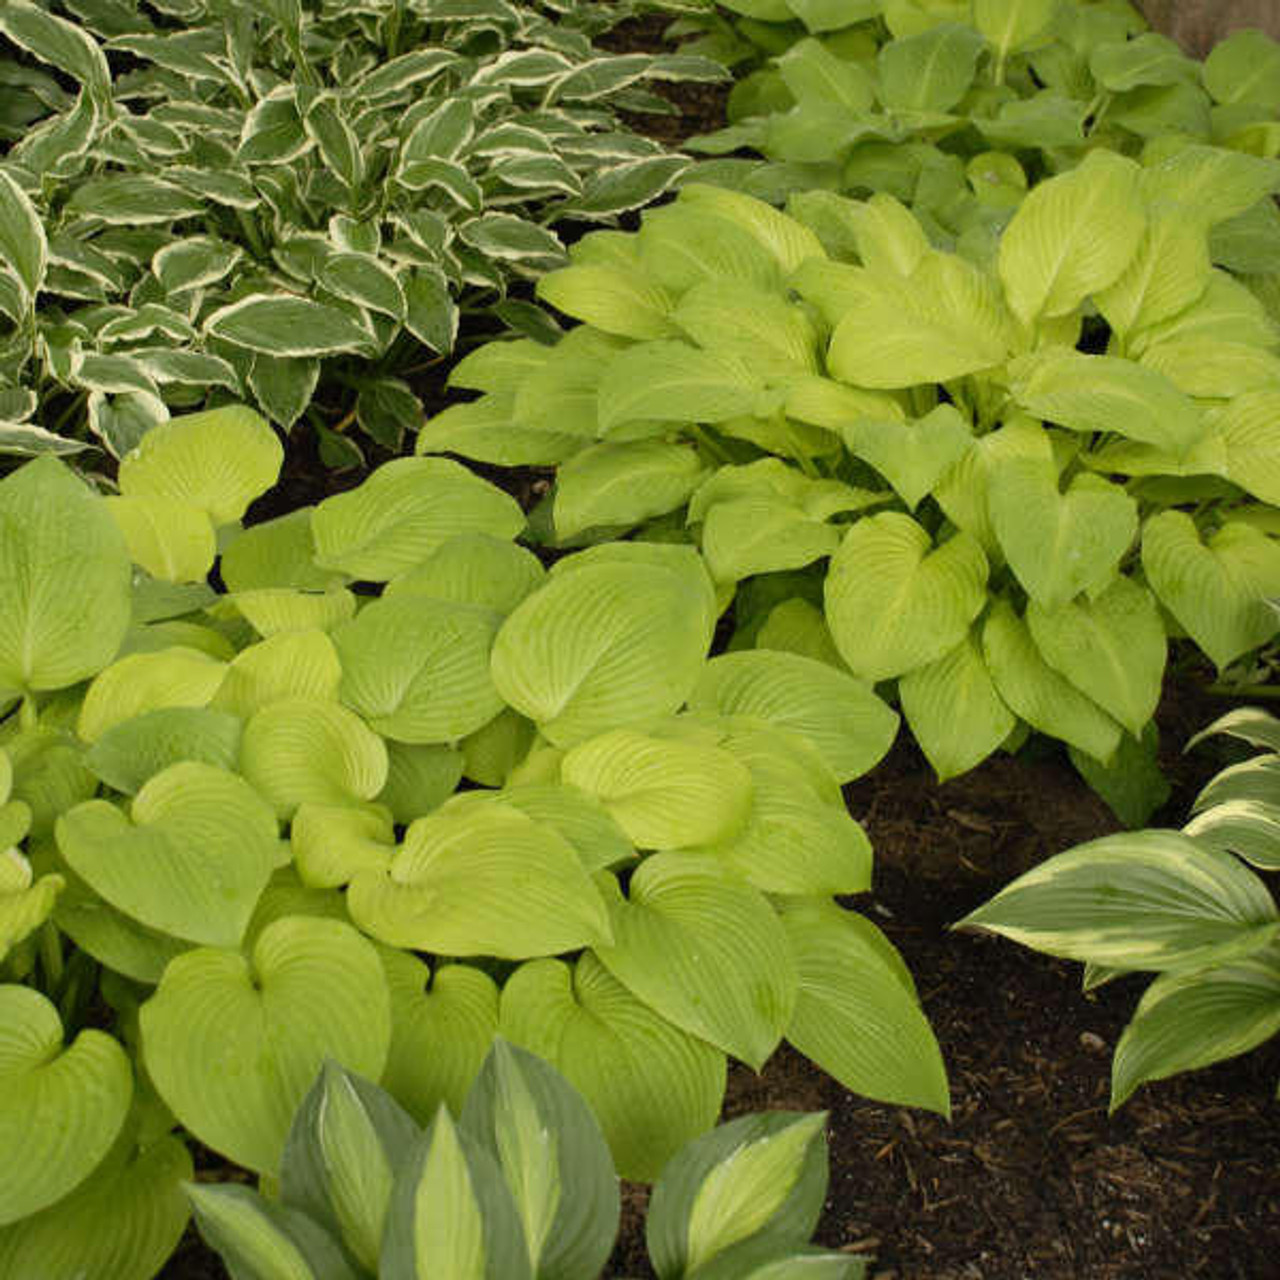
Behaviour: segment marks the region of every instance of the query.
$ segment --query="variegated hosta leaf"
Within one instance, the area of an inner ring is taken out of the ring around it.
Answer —
[[[1180,832],[1149,830],[1102,837],[1053,857],[1022,876],[960,922],[960,926],[984,928],[1057,956],[1130,969],[1183,972],[1240,959],[1264,946],[1280,932],[1280,915],[1264,883],[1233,857],[1209,849]]]
[[[632,877],[625,900],[612,877],[598,878],[608,899],[613,945],[596,945],[595,952],[615,977],[666,1018],[759,1069],[777,1045],[793,1012],[797,978],[777,916],[763,895],[707,855],[662,852],[646,859]]]
[[[529,1052],[498,1039],[469,1094],[460,1126],[498,1162],[517,1205],[531,1264],[539,1274],[556,1274],[570,1280],[595,1280],[613,1248],[620,1211],[617,1181],[609,1149],[587,1103],[552,1066]]]
[[[219,946],[237,946],[274,863],[277,831],[273,813],[244,779],[214,766],[188,761],[172,765],[146,782],[132,802],[129,816],[108,801],[91,800],[62,815],[56,827],[59,850],[69,866],[110,903],[145,926],[188,940]]]
[[[502,617],[488,608],[410,594],[368,603],[355,619],[336,629],[333,638],[342,667],[341,698],[377,732],[396,741],[418,744],[453,743],[487,723],[503,709],[503,702],[490,677],[490,651]]]
[[[872,682],[899,675],[941,657],[961,640],[986,600],[987,560],[976,540],[961,531],[936,549],[926,531],[909,516],[891,512],[863,519],[852,526],[832,559],[825,590],[827,619],[839,651],[853,673]]]
[[[515,500],[452,460],[433,458],[404,458],[380,465],[358,489],[323,500],[312,514],[316,564],[366,580],[388,581],[427,559],[448,538],[466,532],[487,533],[498,538],[512,539],[524,528],[524,516]]]
[[[211,702],[211,707],[247,720],[263,708],[280,701],[298,698],[337,703],[343,670],[333,640],[321,630],[282,631],[242,650],[231,662],[224,681]]]
[[[501,1034],[553,1064],[586,1099],[601,1126],[621,1176],[651,1181],[682,1145],[714,1125],[725,1090],[726,1060],[719,1050],[673,1025],[621,985],[591,952],[585,952],[573,967],[558,960],[536,960],[522,966],[506,981],[501,1000]]]
[[[605,941],[611,936],[605,905],[571,847],[559,834],[508,805],[463,797],[412,824],[387,870],[358,873],[348,889],[348,906],[353,919],[370,934],[389,944],[446,955],[494,955],[514,959],[553,954]]]
[[[44,996],[27,986],[0,985],[0,1077],[4,1085],[0,1100],[0,1150],[25,1156],[7,1161],[0,1175],[0,1224],[8,1226],[51,1205],[83,1182],[106,1156],[125,1121],[134,1089],[129,1061],[118,1042],[97,1029],[81,1031],[70,1047],[63,1048],[63,1029],[57,1010]]]
[[[277,358],[322,356],[350,352],[367,356],[373,354],[375,345],[371,331],[337,307],[287,293],[250,295],[216,310],[205,319],[203,327],[208,335],[238,347]]]
[[[120,491],[127,497],[166,497],[205,511],[215,527],[241,519],[250,502],[276,483],[283,460],[283,449],[276,435],[258,414],[240,405],[221,408],[175,418],[148,431],[136,448],[122,459],[119,470]]]
[[[179,499],[150,495],[127,497],[110,497],[106,499],[108,509],[125,536],[131,559],[154,578],[175,583],[204,582],[216,556],[215,532],[206,512]]]
[[[493,979],[479,968],[459,963],[439,964],[433,972],[423,960],[409,953],[382,946],[379,950],[386,974],[392,1009],[391,1045],[381,1084],[420,1123],[427,1124],[442,1104],[460,1116],[466,1097],[497,1034],[499,1017],[499,990]]]
[[[381,1075],[390,1042],[390,1000],[377,950],[350,926],[334,920],[288,917],[270,924],[257,938],[250,959],[235,951],[202,948],[178,957],[168,965],[157,992],[138,1010],[146,1068],[161,1097],[187,1129],[201,1141],[241,1165],[274,1176],[293,1115],[326,1058],[374,1080]]]
[[[395,850],[395,837],[391,812],[376,805],[361,807],[303,803],[297,808],[290,826],[290,842],[293,861],[301,882],[309,887],[327,888],[345,885],[361,871],[386,869]]]
[[[29,304],[33,305],[44,279],[47,263],[48,246],[43,224],[28,195],[7,172],[0,171],[0,253],[21,284]]]
[[[780,914],[799,978],[795,1010],[785,1033],[789,1042],[849,1089],[882,1101],[927,1108],[946,1116],[950,1113],[949,1090],[940,1049],[919,1003],[911,977],[895,949],[874,924],[826,899],[808,898],[785,900]]]
[[[393,598],[402,594],[414,594],[487,608],[504,615],[509,613],[542,582],[545,572],[536,556],[526,548],[485,533],[463,533],[448,539],[418,565],[388,582],[382,598]]]
[[[1224,714],[1189,739],[1184,750],[1188,751],[1204,739],[1219,734],[1231,736],[1256,746],[1263,746],[1280,753],[1280,720],[1258,707],[1240,707]]]
[[[93,743],[114,727],[145,713],[172,707],[203,707],[209,703],[222,685],[228,673],[228,665],[198,650],[181,645],[157,651],[132,654],[119,660],[98,674],[86,693],[77,722],[77,733],[83,741]]]
[[[49,457],[37,459],[0,481],[0,631],[0,692],[16,694],[28,689],[42,690],[66,687],[95,674],[113,658],[128,627],[130,615],[130,562],[125,540],[107,510],[60,461]]]
[[[84,764],[112,789],[130,795],[135,795],[148,780],[166,768],[183,761],[195,761],[234,771],[237,764],[242,725],[236,717],[204,708],[170,707],[151,711],[124,721],[103,733],[84,756]]]

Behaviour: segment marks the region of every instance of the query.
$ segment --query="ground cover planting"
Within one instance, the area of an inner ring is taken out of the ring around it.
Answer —
[[[656,5],[444,0],[246,4],[193,0],[17,0],[0,10],[0,451],[0,1154],[0,1280],[311,1280],[430,1276],[930,1279],[1266,1275],[1280,1232],[1259,1207],[1277,1187],[1276,723],[1264,706],[1280,647],[1279,45],[1259,31],[1233,34],[1202,61],[1186,55],[1120,0],[678,0]]]

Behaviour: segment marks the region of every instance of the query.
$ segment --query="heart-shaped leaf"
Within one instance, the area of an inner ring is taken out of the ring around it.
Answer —
[[[914,510],[947,470],[961,458],[972,445],[972,433],[964,418],[952,405],[944,404],[918,420],[898,421],[863,418],[850,425],[844,433],[851,450],[887,478],[910,509]]]
[[[155,652],[136,653],[122,658],[98,674],[84,696],[76,728],[81,739],[92,744],[112,728],[145,713],[172,707],[203,707],[211,701],[227,676],[228,665],[198,650],[182,646],[175,646]]]

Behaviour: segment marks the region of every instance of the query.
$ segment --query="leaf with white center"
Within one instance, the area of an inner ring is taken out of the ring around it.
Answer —
[[[694,687],[709,645],[711,623],[706,576],[697,563],[676,569],[655,563],[587,563],[555,576],[512,611],[499,631],[492,652],[492,678],[497,691],[508,704],[538,724],[542,733],[555,745],[568,746],[607,729],[650,721],[678,710]]]
[[[490,677],[490,653],[501,618],[484,607],[407,594],[368,603],[355,619],[337,628],[332,636],[342,665],[341,699],[379,733],[397,741],[412,743],[452,743],[480,728],[503,709],[503,702]]]
[[[666,1161],[688,1141],[714,1125],[724,1093],[726,1072],[724,1054],[671,1024],[621,985],[590,951],[571,966],[557,960],[539,960],[523,965],[508,979],[501,996],[501,1034],[554,1065],[585,1098],[602,1128],[621,1176],[649,1180],[656,1177]]]
[[[214,529],[206,512],[175,498],[150,495],[127,497],[107,497],[106,506],[127,540],[131,559],[154,578],[177,583],[204,581],[216,557]]]
[[[908,507],[914,510],[931,491],[946,471],[960,460],[972,445],[973,435],[969,424],[953,405],[942,404],[922,418],[904,421],[861,418],[848,424],[842,432],[851,451],[885,476]]]
[[[897,512],[865,518],[851,527],[832,559],[825,587],[826,615],[837,647],[853,674],[873,682],[899,675],[938,659],[961,640],[986,601],[987,560],[976,540],[962,531],[935,549],[927,532],[911,518]]]
[[[785,1033],[789,1042],[848,1089],[883,1102],[926,1108],[944,1116],[950,1115],[949,1091],[941,1051],[919,1003],[911,978],[895,949],[870,921],[829,901],[811,898],[787,900],[780,915],[798,974],[798,993],[794,1013]]]
[[[212,709],[226,712],[246,720],[265,707],[285,699],[302,698],[323,702],[337,702],[342,671],[334,644],[327,634],[318,630],[282,632],[245,648],[232,660],[223,683],[210,703]]]
[[[595,952],[615,977],[669,1020],[759,1069],[776,1047],[790,1019],[796,997],[796,975],[777,916],[763,894],[723,868],[713,856],[661,852],[646,859],[632,876],[626,900],[610,877],[606,882],[614,940],[612,946],[596,945]]]
[[[1011,309],[1025,324],[1070,313],[1088,296],[1114,283],[1129,266],[1139,250],[1147,223],[1138,183],[1139,167],[1132,161],[1106,150],[1094,150],[1074,169],[1040,183],[1027,196],[1002,235],[999,253],[999,271]]]
[[[59,850],[66,863],[111,904],[143,925],[187,940],[217,946],[236,946],[271,872],[276,852],[276,822],[270,809],[243,779],[215,766],[189,761],[169,766],[144,784],[133,800],[128,817],[119,807],[103,800],[86,801],[59,818],[56,830]]]
[[[341,921],[293,916],[275,921],[260,933],[248,958],[235,951],[202,948],[178,957],[168,965],[157,991],[139,1010],[144,1061],[159,1094],[185,1128],[208,1146],[247,1168],[275,1176],[293,1114],[327,1058],[373,1080],[381,1075],[390,1042],[390,1003],[381,964],[374,946]]]
[[[238,347],[276,357],[324,356],[348,352],[370,356],[375,344],[371,332],[337,307],[287,293],[249,295],[215,311],[203,321],[204,331],[209,335]]]
[[[918,745],[934,769],[940,782],[964,773],[991,755],[1011,734],[1018,720],[998,694],[975,634],[971,631],[952,651],[904,676],[898,685],[902,709]]]
[[[668,317],[674,302],[666,290],[646,279],[643,274],[606,264],[579,263],[542,275],[537,284],[537,296],[558,310],[608,333],[640,340],[668,337],[674,332]]]
[[[375,797],[386,781],[388,765],[385,743],[354,713],[338,704],[302,698],[291,698],[271,703],[255,713],[245,726],[241,744],[240,770],[268,802],[281,819],[288,820],[302,802],[339,805]]]
[[[369,581],[386,581],[418,565],[449,538],[469,531],[511,540],[524,528],[524,516],[515,500],[452,460],[437,458],[400,458],[379,466],[357,489],[325,499],[313,510],[312,525],[316,563]]]
[[[481,607],[506,615],[539,586],[545,576],[541,563],[529,549],[484,533],[465,533],[447,539],[418,565],[388,582],[383,594],[384,599],[411,594]]]
[[[170,707],[153,710],[127,719],[103,733],[84,755],[84,764],[110,787],[125,794],[134,795],[154,775],[181,761],[195,761],[233,771],[236,766],[242,726],[236,717],[205,708]]]
[[[1220,669],[1273,637],[1280,625],[1267,600],[1280,594],[1280,548],[1262,532],[1240,522],[1229,522],[1203,541],[1192,519],[1183,512],[1169,510],[1150,517],[1143,526],[1142,563],[1147,582],[1162,603]]]
[[[86,692],[75,729],[83,741],[93,743],[111,728],[144,713],[167,707],[202,707],[208,704],[222,685],[228,671],[228,665],[196,649],[179,646],[152,652],[135,653],[121,659],[99,673]]]
[[[441,963],[433,970],[422,960],[408,952],[382,948],[380,954],[385,968],[392,1006],[392,1042],[381,1083],[421,1124],[427,1124],[442,1104],[460,1116],[468,1093],[497,1034],[499,1017],[499,990],[493,979],[480,968],[458,963]]]
[[[1207,239],[1201,224],[1188,218],[1181,209],[1153,214],[1135,257],[1123,274],[1110,285],[1096,293],[1095,303],[1113,330],[1123,337],[1134,331],[1173,317],[1196,301],[1204,291],[1209,281],[1211,268]]]
[[[43,283],[47,261],[47,242],[42,222],[28,196],[7,172],[0,170],[0,256],[20,282],[32,304]]]
[[[982,928],[1059,957],[1124,968],[1186,973],[1256,951],[1280,933],[1280,915],[1264,883],[1234,857],[1208,849],[1178,831],[1149,830],[1102,837],[1055,856],[1024,874],[956,926]]]
[[[58,459],[44,456],[0,480],[0,690],[13,693],[66,687],[95,674],[115,656],[128,625],[130,565],[125,540],[106,509]]]
[[[563,463],[557,474],[554,516],[557,536],[564,540],[596,525],[629,525],[672,511],[684,502],[707,474],[694,448],[657,441],[637,441],[617,444],[605,443],[588,447]]]
[[[689,701],[690,710],[755,717],[803,735],[815,745],[834,776],[842,784],[864,774],[883,758],[897,733],[898,717],[865,683],[826,664],[798,655],[761,649],[720,655],[707,663]]]
[[[681,298],[671,313],[671,321],[702,349],[740,358],[767,379],[780,381],[797,375],[817,374],[817,329],[804,309],[777,293],[744,281],[716,280],[693,285]]]
[[[276,483],[283,460],[283,449],[276,435],[259,415],[241,406],[229,406],[174,418],[148,431],[136,448],[120,461],[119,478],[121,493],[128,497],[168,498],[205,511],[215,527],[241,519],[250,502]]]
[[[559,953],[609,938],[608,912],[572,847],[558,833],[514,808],[494,802],[467,802],[465,795],[413,823],[386,871],[360,872],[348,889],[348,906],[353,919],[370,934],[392,945],[447,955],[492,955],[512,959]]]
[[[127,1117],[133,1090],[130,1062],[118,1042],[97,1029],[81,1031],[69,1047],[63,1048],[63,1028],[55,1006],[31,987],[0,985],[0,1079],[5,1083],[0,1103],[0,1146],[9,1153],[23,1152],[24,1160],[8,1160],[0,1177],[0,1224],[10,1225],[55,1203],[84,1181],[106,1156]]]

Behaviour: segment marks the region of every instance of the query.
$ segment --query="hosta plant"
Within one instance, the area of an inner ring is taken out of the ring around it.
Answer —
[[[1194,800],[1192,818],[1180,831],[1150,830],[1101,838],[1059,854],[1019,878],[955,926],[997,933],[1048,954],[1086,962],[1086,988],[1126,971],[1156,972],[1117,1044],[1112,1066],[1111,1109],[1117,1109],[1141,1084],[1205,1066],[1248,1051],[1280,1033],[1280,913],[1267,883],[1249,867],[1270,873],[1280,868],[1280,721],[1258,708],[1232,710],[1193,738],[1189,746],[1220,733],[1269,750],[1219,772]]]
[[[499,0],[407,6],[395,0],[361,4],[75,2],[39,6],[15,0],[0,11],[0,66],[15,86],[0,122],[11,139],[0,170],[0,451],[68,453],[95,442],[121,457],[174,406],[198,407],[211,395],[247,400],[284,429],[306,416],[331,462],[358,459],[357,429],[394,452],[422,414],[405,378],[454,346],[461,311],[520,322],[527,312],[506,294],[509,282],[563,261],[556,221],[607,222],[665,189],[690,162],[621,126],[616,108],[657,109],[668,105],[639,85],[656,78],[718,77],[718,66],[691,56],[606,55],[588,39],[631,11],[628,6],[564,0],[541,9]]]
[[[1152,754],[1151,716],[1160,692],[1169,635],[1188,636],[1222,669],[1277,633],[1267,598],[1279,592],[1280,368],[1277,324],[1256,295],[1214,263],[1209,232],[1280,184],[1280,162],[1188,143],[1164,161],[1143,165],[1103,148],[1033,190],[988,252],[976,259],[933,247],[920,221],[892,196],[796,203],[790,216],[744,194],[690,184],[673,204],[648,212],[638,233],[596,232],[573,246],[573,264],[540,280],[539,296],[582,323],[552,347],[525,340],[483,346],[454,368],[452,383],[484,394],[434,416],[419,435],[419,451],[449,451],[499,464],[558,464],[555,490],[533,524],[567,546],[638,528],[641,537],[696,541],[737,627],[732,647],[791,650],[891,692],[940,777],[959,775],[1030,728],[1063,740],[1104,795]]]
[[[596,1280],[613,1247],[620,1213],[618,1183],[609,1149],[587,1105],[562,1075],[537,1057],[498,1039],[489,1053],[457,1116],[442,1102],[424,1128],[383,1089],[328,1062],[293,1118],[282,1159],[278,1196],[269,1198],[236,1184],[187,1184],[201,1233],[226,1261],[233,1280],[362,1280],[430,1280],[441,1275],[507,1280],[553,1276],[563,1280]],[[773,1112],[744,1116],[690,1142],[670,1159],[653,1189],[647,1232],[650,1256],[660,1280],[757,1280],[794,1275],[850,1280],[865,1274],[865,1261],[808,1245],[822,1207],[828,1178],[823,1113]]]
[[[551,1061],[585,1096],[624,1175],[645,1180],[718,1118],[730,1054],[758,1068],[784,1037],[853,1090],[946,1112],[948,1091],[940,1055],[901,958],[874,925],[833,899],[868,889],[872,850],[841,800],[840,784],[875,764],[896,732],[897,716],[854,677],[799,654],[708,654],[716,621],[716,591],[693,547],[627,542],[562,557],[550,571],[514,540],[527,521],[514,499],[452,460],[407,457],[380,466],[355,490],[245,529],[245,507],[276,480],[283,450],[271,426],[243,406],[176,416],[148,431],[120,462],[115,492],[103,496],[53,456],[33,460],[0,482],[0,1076],[0,1273],[10,1280],[148,1280],[182,1233],[191,1163],[176,1127],[247,1171],[276,1179],[292,1116],[326,1058],[380,1085],[422,1125],[446,1102],[457,1111],[497,1033]]]

